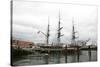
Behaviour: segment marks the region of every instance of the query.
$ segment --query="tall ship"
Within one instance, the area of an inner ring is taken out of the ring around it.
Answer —
[[[41,48],[56,48],[60,49],[58,48],[69,47],[79,47],[86,46],[87,42],[91,39],[84,40],[86,41],[80,40],[77,39],[80,37],[75,35],[79,33],[75,30],[74,18],[72,18],[72,32],[71,39],[71,43],[69,44],[66,43],[66,44],[61,43],[61,37],[65,35],[61,33],[61,31],[63,28],[61,25],[61,21],[60,10],[59,13],[59,17],[58,22],[57,35],[57,41],[56,45],[53,45],[53,43],[51,44],[49,44],[50,30],[50,26],[49,22],[50,24],[49,20],[49,16],[48,19],[48,24],[47,29],[47,33],[45,33],[41,31],[38,32],[41,33],[46,37],[46,41],[44,45],[40,45]],[[66,46],[63,46],[64,45]]]

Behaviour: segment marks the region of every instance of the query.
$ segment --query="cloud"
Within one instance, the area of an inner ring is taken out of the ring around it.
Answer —
[[[61,31],[62,35],[63,34],[65,35],[61,38],[62,40],[62,42],[66,42],[70,41],[70,40],[72,36],[72,17],[74,17],[75,30],[78,31],[79,37],[81,39],[85,40],[89,38],[93,39],[94,41],[97,37],[97,11],[95,6],[83,6],[77,5],[59,4],[49,3],[51,4],[47,3],[25,2],[20,1],[22,2],[15,1],[14,4],[13,25],[13,36],[20,39],[26,40],[30,40],[36,42],[45,42],[46,38],[45,37],[42,33],[38,34],[37,33],[39,30],[45,33],[45,34],[47,33],[47,29],[48,21],[49,20],[50,25],[50,42],[56,41],[57,35],[57,31],[59,19],[59,11],[60,13],[60,17],[61,25],[63,28]],[[48,17],[49,15],[49,19],[48,20]]]

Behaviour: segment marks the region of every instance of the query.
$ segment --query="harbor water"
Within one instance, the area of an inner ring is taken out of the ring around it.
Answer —
[[[65,55],[67,54],[57,53],[47,54],[47,57],[46,55],[44,56],[45,55],[41,56],[43,55],[39,56],[37,54],[37,56],[33,54],[27,55],[28,56],[19,57],[16,59],[18,60],[14,59],[13,64],[15,66],[20,66],[33,65],[37,65],[50,64],[66,63],[73,63],[82,62],[86,62],[97,61],[97,50],[92,50],[90,54],[88,50],[83,50],[81,51],[80,52],[78,56],[77,53],[73,54],[69,54]]]

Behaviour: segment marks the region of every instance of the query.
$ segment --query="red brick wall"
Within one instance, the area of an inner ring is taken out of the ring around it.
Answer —
[[[17,40],[13,40],[12,43],[13,41],[12,45],[15,47],[14,45],[16,45],[16,47],[23,48],[31,48],[31,47],[36,45],[32,42],[25,41]]]

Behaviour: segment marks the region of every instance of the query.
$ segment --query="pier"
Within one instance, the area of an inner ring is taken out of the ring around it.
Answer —
[[[42,46],[39,48],[35,48],[31,49],[33,48],[28,48],[24,49],[23,47],[22,51],[23,50],[31,52],[34,52],[32,53],[37,52],[42,52],[47,53],[56,52],[60,52],[64,53],[65,52],[69,53],[78,52],[81,50],[89,50],[89,51],[93,50],[97,50],[97,47],[85,46],[87,47],[62,47],[58,46],[60,47],[54,46]]]

